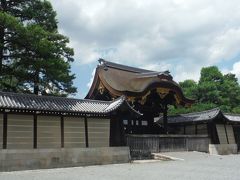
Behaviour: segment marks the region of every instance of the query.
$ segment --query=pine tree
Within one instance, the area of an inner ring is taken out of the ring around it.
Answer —
[[[45,0],[33,0],[29,1],[25,0],[15,0],[13,1],[1,0],[1,4],[2,10],[0,14],[0,27],[2,31],[0,38],[1,44],[0,48],[1,56],[1,73],[2,79],[1,88],[4,90],[20,92],[27,92],[36,94],[67,95],[76,92],[76,89],[73,85],[73,80],[75,77],[70,71],[70,64],[73,60],[73,49],[66,46],[69,42],[68,38],[58,33],[57,26],[56,13],[49,2]]]

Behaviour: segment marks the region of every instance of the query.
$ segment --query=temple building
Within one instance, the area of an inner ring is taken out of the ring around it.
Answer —
[[[235,153],[240,146],[240,116],[236,115],[224,114],[218,109],[174,116],[168,116],[168,105],[190,107],[195,101],[185,97],[181,88],[173,79],[169,71],[157,72],[123,65],[100,59],[99,64],[96,68],[94,79],[85,99],[78,99],[61,97],[41,96],[17,93],[0,92],[0,170],[12,170],[72,166],[96,164],[129,162],[129,151],[132,157],[154,152],[184,150],[192,150],[208,152],[212,143],[211,150],[218,149],[217,151]]]
[[[125,129],[125,133],[131,133],[136,134],[168,133],[167,118],[168,105],[182,106],[187,107],[191,106],[194,101],[185,97],[180,87],[173,79],[169,72],[170,71],[159,72],[136,68],[123,65],[115,63],[100,59],[99,64],[96,69],[94,78],[92,84],[88,93],[85,99],[103,100],[107,100],[107,101],[115,99],[121,96],[125,96],[127,101],[134,109],[142,114],[139,118],[131,119],[125,119],[123,122]],[[163,125],[160,129],[154,125],[154,117],[158,117],[162,114],[163,116]],[[120,120],[118,121],[122,121],[122,119],[119,115]],[[118,129],[121,127],[115,127]]]
[[[169,148],[163,150],[175,150],[168,147],[178,146],[186,150],[199,150],[204,149],[204,152],[208,152],[210,144],[214,145],[213,148],[219,148],[222,154],[225,149],[229,152],[236,152],[236,146],[240,147],[239,132],[240,116],[228,115],[224,114],[218,109],[183,115],[172,116],[168,116],[168,105],[190,107],[195,101],[185,97],[180,86],[174,81],[169,71],[157,72],[123,65],[100,59],[99,64],[96,69],[94,78],[86,99],[103,100],[109,101],[124,96],[129,105],[142,115],[129,118],[122,117],[123,114],[119,114],[111,125],[112,131],[112,146],[126,145],[130,146],[130,150],[133,148],[140,148],[132,151],[142,151],[143,146],[149,151],[156,152],[164,146]],[[201,143],[204,147],[198,147]],[[150,147],[145,147],[147,143]],[[185,142],[191,142],[190,145]],[[135,141],[139,142],[138,146]],[[158,147],[156,151],[156,146]]]

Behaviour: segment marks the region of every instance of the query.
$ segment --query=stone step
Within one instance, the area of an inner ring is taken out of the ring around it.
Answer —
[[[174,157],[165,155],[160,153],[152,153],[153,159],[166,161],[175,160],[185,160],[183,159]]]

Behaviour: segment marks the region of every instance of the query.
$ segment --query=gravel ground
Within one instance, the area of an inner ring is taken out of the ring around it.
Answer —
[[[179,160],[173,161],[156,161],[152,162],[148,161],[141,162],[138,161],[133,163],[127,164],[106,165],[98,166],[79,167],[71,168],[53,169],[37,170],[27,171],[5,172],[0,173],[0,180],[49,180],[49,179],[53,180],[57,179],[64,180],[124,180],[131,180],[135,179],[142,180],[155,180],[159,179],[166,180],[204,180],[208,179],[213,180],[240,180],[240,155],[215,156],[204,153],[194,152],[180,152],[178,153],[164,153],[165,155],[174,157],[179,158]]]

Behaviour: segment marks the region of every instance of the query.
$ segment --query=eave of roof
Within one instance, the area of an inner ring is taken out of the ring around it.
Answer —
[[[45,96],[39,96],[27,94],[0,92],[0,110],[24,110],[27,112],[32,111],[36,111],[41,113],[45,112],[57,112],[75,114],[88,114],[107,115],[124,105],[126,106],[125,101],[125,97],[120,97],[112,101],[101,101],[85,99],[78,99],[61,97]],[[128,107],[131,112],[132,108]],[[135,110],[134,113],[138,113]]]
[[[100,67],[101,65],[103,66],[117,69],[121,70],[126,71],[137,73],[145,73],[156,72],[154,71],[149,70],[133,67],[124,65],[107,61],[103,59],[99,59]]]
[[[211,121],[223,121],[235,123],[234,122],[240,123],[240,115],[226,114],[225,114],[218,108],[208,110],[199,112],[188,113],[186,114],[181,114],[172,116],[168,116],[168,123],[171,124],[175,124],[192,123],[203,123]],[[162,117],[155,123],[162,123],[163,119]]]
[[[229,121],[234,122],[240,122],[240,114],[232,114],[224,113],[224,115]]]

